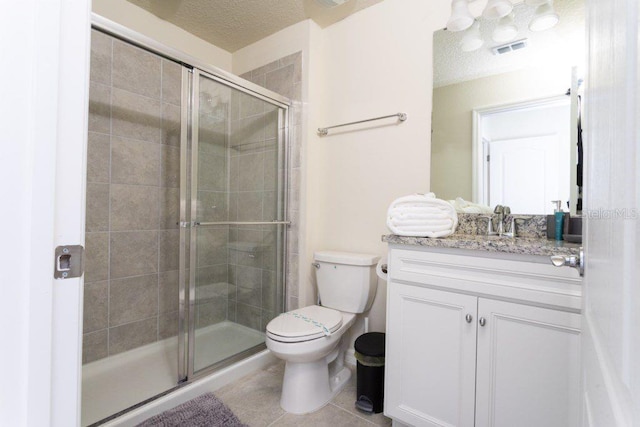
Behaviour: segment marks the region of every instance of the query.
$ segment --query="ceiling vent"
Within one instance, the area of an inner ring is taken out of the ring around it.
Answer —
[[[348,0],[316,0],[317,3],[324,7],[329,8],[335,7],[341,5],[347,1]]]
[[[494,55],[500,55],[519,50],[524,49],[528,44],[528,39],[523,39],[515,41],[502,45],[491,48]]]

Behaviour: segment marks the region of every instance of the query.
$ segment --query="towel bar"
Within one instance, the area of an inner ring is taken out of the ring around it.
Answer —
[[[319,136],[325,136],[328,134],[328,130],[331,129],[346,126],[374,121],[393,117],[397,117],[400,122],[403,122],[407,120],[407,114],[402,112],[394,114],[368,119],[346,123],[327,127],[319,128],[317,132]]]

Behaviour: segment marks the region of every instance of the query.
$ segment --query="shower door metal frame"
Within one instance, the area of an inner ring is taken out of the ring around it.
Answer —
[[[169,60],[183,65],[182,82],[181,131],[180,200],[180,257],[179,286],[180,291],[179,302],[180,306],[178,340],[178,376],[176,383],[183,383],[208,374],[219,368],[217,364],[199,371],[194,377],[193,364],[189,360],[193,355],[190,342],[195,331],[187,330],[185,322],[191,317],[193,311],[189,309],[193,292],[189,293],[186,284],[186,253],[187,230],[194,229],[190,213],[191,209],[187,205],[188,198],[187,175],[188,166],[187,161],[189,149],[196,150],[192,145],[193,130],[191,118],[195,116],[193,104],[197,100],[192,98],[197,74],[202,74],[224,85],[240,91],[279,107],[278,124],[278,141],[283,147],[279,145],[278,154],[278,163],[283,165],[283,173],[277,199],[283,204],[283,221],[277,221],[279,227],[285,227],[281,243],[283,248],[281,261],[282,307],[286,309],[287,267],[288,246],[287,242],[288,226],[289,167],[290,161],[289,135],[290,111],[291,100],[283,96],[198,59],[179,50],[175,49],[92,12],[91,17],[91,26],[95,29]],[[225,366],[247,357],[243,352],[222,362]],[[196,324],[190,322],[189,329]]]
[[[195,283],[197,259],[197,231],[199,227],[226,225],[272,225],[285,228],[280,242],[280,232],[275,244],[282,246],[281,263],[282,307],[285,308],[286,294],[287,260],[288,248],[287,241],[288,227],[290,223],[288,219],[288,198],[289,188],[288,183],[289,151],[289,104],[280,102],[230,81],[225,78],[194,67],[191,73],[190,132],[191,151],[190,216],[188,222],[184,211],[185,216],[181,218],[181,223],[190,228],[190,242],[188,298],[188,331],[181,329],[179,333],[186,332],[188,345],[186,365],[186,379],[190,380],[204,376],[220,368],[234,363],[265,348],[265,343],[255,346],[195,372]],[[278,164],[283,166],[282,177],[278,172],[278,206],[282,206],[282,210],[277,210],[277,216],[282,215],[282,219],[270,221],[228,221],[200,223],[196,221],[198,197],[194,193],[198,187],[199,125],[200,76],[207,78],[225,86],[262,100],[268,103],[278,107],[278,123],[277,142]]]

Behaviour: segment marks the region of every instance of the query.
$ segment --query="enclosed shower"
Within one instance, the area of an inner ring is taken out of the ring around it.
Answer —
[[[92,33],[91,74],[87,175],[86,261],[84,309],[82,424],[88,425],[105,420],[198,377],[264,349],[264,328],[269,321],[284,310],[287,236],[287,180],[288,99],[229,74],[176,60],[171,55],[93,28]]]

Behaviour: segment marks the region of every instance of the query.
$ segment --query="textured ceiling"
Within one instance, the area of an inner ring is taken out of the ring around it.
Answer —
[[[464,32],[453,32],[441,30],[434,33],[434,88],[487,76],[532,67],[577,65],[582,66],[584,62],[584,39],[585,35],[584,16],[584,0],[554,0],[554,7],[561,19],[553,29],[541,32],[530,32],[527,26],[533,16],[534,8],[521,3],[514,6],[515,23],[519,29],[519,33],[515,40],[528,39],[528,46],[524,49],[501,55],[494,55],[490,48],[504,44],[491,41],[491,34],[497,22],[480,18],[481,33],[485,43],[479,50],[471,52],[463,52],[459,46]]]
[[[233,52],[300,21],[311,18],[324,27],[332,24],[359,10],[366,8],[384,0],[347,0],[344,4],[328,9],[314,0],[128,0],[128,1],[185,30],[229,52]]]

